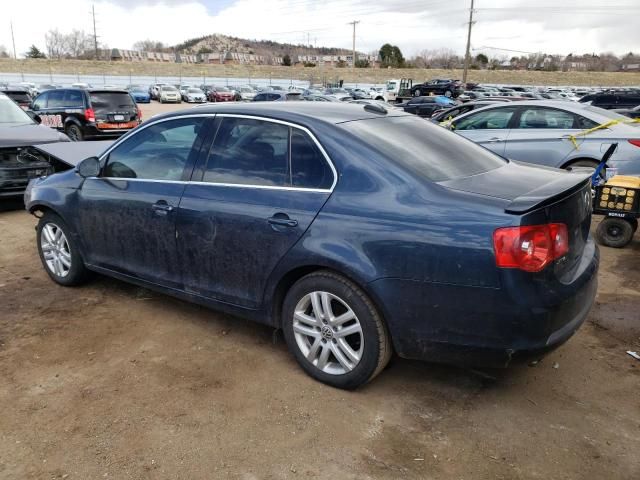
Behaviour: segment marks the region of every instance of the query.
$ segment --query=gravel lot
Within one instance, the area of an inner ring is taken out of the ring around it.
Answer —
[[[335,390],[307,378],[288,353],[282,339],[270,329],[100,276],[80,288],[62,288],[49,281],[37,258],[33,217],[4,201],[0,221],[0,478],[39,479],[59,478],[174,479],[396,478],[419,479],[640,479],[640,362],[625,354],[625,350],[640,350],[640,235],[623,251],[603,248],[598,299],[591,316],[574,338],[535,366],[520,365],[505,371],[478,372],[397,359],[371,384],[353,393]],[[169,107],[152,104],[153,111]]]

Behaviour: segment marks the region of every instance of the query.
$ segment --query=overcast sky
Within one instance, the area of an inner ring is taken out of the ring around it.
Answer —
[[[99,40],[110,47],[130,48],[135,41],[148,38],[172,45],[193,37],[216,33],[255,39],[268,39],[284,42],[316,44],[322,46],[351,48],[352,28],[347,22],[359,20],[356,32],[356,46],[359,51],[377,50],[385,41],[398,45],[408,58],[425,49],[450,48],[462,54],[464,50],[470,0],[164,0],[113,0],[92,2],[88,0],[29,0],[25,2],[3,1],[0,34],[0,44],[13,52],[9,23],[12,19],[18,56],[22,55],[32,43],[44,49],[44,33],[54,27],[65,33],[73,29],[92,30],[91,5],[95,4]],[[632,0],[594,0],[476,0],[472,46],[475,54],[482,51],[490,56],[511,56],[518,53],[496,49],[566,54],[611,51],[618,54],[634,51],[640,54],[640,1]]]

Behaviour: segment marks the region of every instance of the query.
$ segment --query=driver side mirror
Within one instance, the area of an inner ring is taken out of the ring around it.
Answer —
[[[29,109],[24,112],[33,120],[40,125],[42,120],[41,117],[32,110]]]
[[[100,163],[98,157],[89,157],[81,161],[76,167],[76,171],[82,178],[93,177],[98,176],[100,172]]]

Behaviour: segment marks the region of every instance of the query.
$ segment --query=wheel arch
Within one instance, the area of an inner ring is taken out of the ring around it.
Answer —
[[[586,161],[593,162],[597,164],[601,161],[600,160],[592,157],[586,156],[582,156],[580,157],[575,157],[564,161],[560,168],[562,169],[566,169],[572,165],[580,161]]]
[[[305,276],[318,271],[327,271],[341,276],[352,282],[358,287],[367,295],[378,311],[386,328],[388,334],[393,346],[393,341],[387,320],[387,312],[382,303],[375,293],[368,286],[368,282],[364,280],[347,268],[342,268],[336,265],[330,266],[318,264],[299,265],[281,276],[274,289],[271,298],[270,312],[273,325],[277,328],[281,328],[282,322],[282,310],[285,297],[290,288],[299,280]]]

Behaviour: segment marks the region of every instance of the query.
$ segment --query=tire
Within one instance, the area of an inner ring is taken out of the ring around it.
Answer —
[[[599,225],[596,231],[596,237],[599,243],[606,246],[614,248],[622,248],[629,244],[633,238],[634,232],[633,224],[626,219],[614,217],[606,217]]]
[[[318,271],[305,276],[293,285],[287,293],[283,305],[282,329],[289,349],[305,372],[313,378],[331,386],[343,389],[354,389],[368,382],[381,372],[388,363],[392,353],[390,337],[380,314],[368,296],[353,282],[337,274],[326,271]],[[341,331],[348,329],[351,333],[339,335]]]
[[[587,167],[591,168],[596,169],[599,163],[597,161],[588,159],[579,159],[566,166],[565,169],[570,171],[573,167]]]
[[[36,228],[37,236],[37,245],[40,258],[46,272],[54,282],[64,286],[73,286],[81,284],[88,278],[89,274],[77,244],[67,224],[57,215],[51,212],[47,212],[40,219]]]
[[[628,220],[631,224],[633,229],[634,235],[638,228],[638,220],[635,218],[627,218],[627,222]]]
[[[84,136],[81,129],[76,125],[75,124],[71,124],[66,128],[65,132],[69,138],[73,141],[83,141],[84,137]]]

